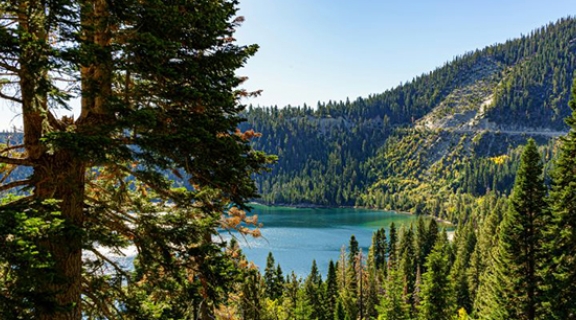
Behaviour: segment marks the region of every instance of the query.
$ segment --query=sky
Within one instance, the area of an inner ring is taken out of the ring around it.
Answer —
[[[381,0],[240,0],[238,15],[244,16],[245,21],[234,36],[240,45],[259,44],[260,50],[237,74],[250,78],[243,86],[250,91],[263,90],[261,97],[246,99],[241,103],[265,106],[307,105],[316,106],[318,101],[354,99],[383,92],[443,65],[459,55],[520,36],[560,18],[576,14],[576,4],[567,0],[487,0],[479,1],[457,0],[419,0],[403,1]],[[22,126],[17,107],[0,102],[0,129]]]

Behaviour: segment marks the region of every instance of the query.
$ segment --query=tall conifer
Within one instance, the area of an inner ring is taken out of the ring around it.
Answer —
[[[561,138],[561,145],[559,155],[554,164],[552,190],[550,194],[552,221],[547,233],[549,240],[548,251],[549,259],[542,273],[546,278],[546,284],[545,307],[548,312],[557,319],[576,319],[576,203],[576,79],[574,79],[571,99],[568,104],[572,110],[572,115],[566,119],[566,123],[571,127],[567,136]]]
[[[438,243],[433,250],[428,256],[426,263],[427,272],[423,274],[423,281],[420,296],[420,303],[418,313],[418,319],[425,320],[448,320],[453,318],[456,313],[456,308],[453,287],[450,282],[449,272],[450,268],[448,258],[442,244]]]
[[[530,139],[524,150],[516,177],[515,184],[510,199],[510,205],[504,216],[500,226],[498,245],[495,249],[492,275],[493,279],[487,279],[491,288],[486,307],[480,314],[485,318],[497,319],[506,316],[513,319],[535,319],[539,316],[538,303],[541,295],[538,286],[542,282],[537,271],[542,259],[542,250],[543,240],[542,231],[548,219],[547,209],[544,199],[546,192],[543,182],[541,159],[534,140]]]

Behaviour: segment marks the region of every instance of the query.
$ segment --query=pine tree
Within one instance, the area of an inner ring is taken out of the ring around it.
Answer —
[[[456,300],[456,304],[459,308],[463,308],[469,312],[472,308],[473,301],[470,292],[468,278],[468,270],[472,253],[476,245],[476,235],[469,220],[468,222],[458,228],[457,249],[456,258],[450,272],[450,275],[454,288]]]
[[[483,214],[487,215],[481,224],[478,234],[478,239],[473,253],[470,259],[470,267],[467,272],[468,276],[468,285],[473,303],[473,310],[477,311],[479,307],[478,294],[481,284],[481,279],[486,270],[489,263],[491,263],[492,259],[491,253],[497,241],[497,228],[501,221],[503,200],[496,200],[493,206],[486,208]]]
[[[262,294],[261,295],[260,280],[259,272],[253,271],[248,273],[242,286],[241,293],[241,297],[240,306],[242,317],[245,319],[250,319],[259,320],[260,318],[262,306],[261,300]]]
[[[336,307],[334,313],[334,320],[345,320],[346,318],[346,313],[342,302],[341,299],[338,299],[336,305]]]
[[[388,253],[388,268],[395,268],[395,265],[398,259],[397,248],[397,241],[398,241],[396,229],[394,222],[390,223],[389,232],[390,237],[387,251]]]
[[[315,259],[312,263],[311,271],[304,284],[304,290],[306,299],[311,308],[310,319],[322,319],[325,314],[324,305],[323,294],[322,279],[320,274]]]
[[[359,276],[358,269],[359,271],[358,258],[358,254],[360,253],[359,244],[354,235],[352,235],[350,239],[349,249],[348,256],[348,265],[346,281],[348,291],[352,299],[356,300],[358,296],[359,285]]]
[[[576,217],[576,175],[573,170],[576,166],[576,79],[574,79],[569,105],[572,110],[572,115],[566,119],[566,123],[571,127],[567,136],[561,138],[561,143],[558,158],[554,163],[552,191],[550,193],[550,199],[552,215],[552,222],[547,231],[548,244],[546,248],[549,258],[542,273],[545,278],[546,286],[544,307],[546,308],[546,314],[557,319],[574,319],[576,315],[576,271]]]
[[[236,18],[236,0],[181,1],[176,4],[158,1],[64,1],[3,1],[0,9],[2,29],[1,73],[15,80],[14,95],[7,98],[22,112],[24,141],[17,156],[0,156],[0,165],[31,167],[29,179],[1,183],[0,190],[26,187],[29,195],[0,206],[1,272],[9,282],[2,293],[0,310],[10,312],[6,317],[27,318],[80,320],[86,314],[116,319],[126,310],[143,310],[132,298],[156,295],[156,291],[172,286],[173,296],[140,302],[146,304],[170,304],[171,316],[180,317],[190,309],[197,310],[200,319],[210,319],[216,304],[223,300],[235,276],[221,244],[213,243],[212,236],[221,225],[221,217],[232,208],[246,209],[247,200],[257,195],[251,176],[272,159],[252,149],[248,141],[256,133],[237,131],[243,106],[237,100],[249,93],[237,87],[244,81],[235,73],[256,50],[256,46],[236,46],[232,36],[241,19]],[[138,250],[139,272],[135,274],[104,256],[102,250],[117,251],[132,245]],[[68,100],[78,97],[82,108],[77,119],[56,116],[53,108],[69,108]],[[176,189],[166,177],[168,172],[181,184],[194,186],[188,190]],[[64,79],[77,95],[59,88],[58,78]],[[134,285],[129,291],[134,296],[124,295],[126,284]],[[5,241],[10,234],[16,241]],[[135,282],[132,276],[144,276]]]
[[[426,262],[427,272],[423,274],[423,280],[421,292],[419,311],[419,319],[426,320],[448,320],[453,318],[456,313],[456,309],[453,288],[450,282],[449,273],[450,266],[446,255],[445,249],[442,245],[438,243],[428,257]]]
[[[265,286],[265,290],[266,296],[273,300],[278,298],[279,294],[276,289],[277,288],[276,281],[277,277],[276,276],[275,261],[272,252],[268,253],[265,270],[263,279]]]
[[[404,284],[401,273],[397,270],[391,268],[388,273],[388,277],[385,286],[385,293],[380,300],[379,304],[376,308],[379,314],[378,319],[381,320],[403,320],[410,319],[409,313],[410,305],[406,302],[406,298],[404,292]]]
[[[541,294],[538,286],[543,283],[538,274],[538,267],[541,263],[543,253],[540,248],[543,244],[542,231],[548,220],[547,208],[544,199],[546,190],[543,184],[541,159],[534,141],[530,139],[523,152],[514,187],[511,195],[509,208],[505,213],[500,226],[498,245],[495,249],[492,286],[491,294],[495,301],[488,303],[487,310],[481,310],[480,314],[494,319],[504,314],[513,319],[534,319],[539,318],[539,298]]]
[[[276,269],[275,276],[275,290],[274,290],[276,297],[280,298],[282,295],[284,290],[285,280],[283,274],[282,268],[281,268],[280,264],[278,264]]]
[[[327,276],[325,289],[325,293],[324,295],[326,303],[326,315],[330,316],[335,314],[337,298],[338,298],[338,289],[337,274],[336,267],[332,259],[329,263],[328,273]]]
[[[283,297],[286,304],[294,309],[298,301],[298,293],[301,285],[301,281],[292,270],[292,273],[288,276],[286,280],[285,291]]]
[[[365,268],[365,273],[367,273],[367,277],[365,277],[366,282],[363,287],[366,287],[365,307],[367,318],[373,318],[377,316],[376,307],[379,302],[378,294],[384,279],[385,261],[380,264],[383,269],[378,270],[375,261],[375,246],[381,236],[380,229],[373,234],[373,240],[370,248],[367,262]],[[385,248],[388,244],[384,242],[383,247]],[[380,234],[376,236],[379,232]]]
[[[426,234],[426,240],[425,244],[426,248],[424,251],[424,256],[426,256],[431,252],[435,245],[438,237],[439,232],[439,228],[436,220],[434,219],[430,219],[427,229]]]
[[[428,240],[428,232],[424,218],[421,216],[419,216],[416,225],[416,249],[418,253],[417,265],[419,266],[422,272],[425,272],[425,267],[424,265],[426,260],[426,256],[432,251],[433,243],[431,247]]]
[[[386,269],[386,259],[387,249],[388,245],[386,237],[386,232],[384,228],[380,228],[374,233],[372,238],[372,242],[369,255],[373,257],[372,260],[376,269],[376,270],[383,271]]]
[[[294,305],[293,320],[310,320],[317,319],[312,316],[314,311],[310,301],[308,299],[305,289],[300,289],[297,294],[297,298]]]
[[[354,265],[357,256],[360,250],[359,248],[359,244],[354,235],[352,235],[350,239],[348,257],[348,265]]]
[[[414,297],[417,268],[417,256],[415,247],[413,225],[406,229],[403,229],[402,237],[399,246],[399,251],[401,259],[399,265],[399,267],[405,282],[405,295],[407,300],[406,302],[411,306],[410,315],[412,316],[416,311],[414,307],[415,303]]]

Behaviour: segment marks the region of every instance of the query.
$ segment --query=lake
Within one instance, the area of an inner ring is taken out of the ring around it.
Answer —
[[[268,253],[272,251],[276,263],[281,265],[284,275],[294,271],[298,276],[305,277],[310,271],[312,260],[315,259],[321,274],[325,279],[330,260],[338,261],[341,247],[349,244],[350,236],[355,235],[363,252],[367,254],[373,232],[382,227],[387,229],[387,237],[389,224],[394,222],[398,229],[403,225],[408,225],[417,218],[416,216],[386,211],[349,208],[303,208],[271,207],[254,204],[252,213],[258,215],[260,221],[263,225],[261,238],[237,238],[248,260],[255,262],[262,272],[265,267]],[[224,239],[229,239],[230,235],[224,235]]]

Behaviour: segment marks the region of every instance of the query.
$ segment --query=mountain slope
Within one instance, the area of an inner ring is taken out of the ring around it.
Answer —
[[[279,204],[360,205],[409,209],[417,208],[414,204],[402,205],[399,199],[384,201],[385,194],[374,192],[391,180],[413,180],[412,193],[421,186],[423,178],[416,173],[426,173],[430,179],[440,177],[432,173],[449,169],[456,170],[457,178],[447,176],[439,180],[440,187],[472,195],[492,190],[487,185],[503,192],[509,190],[515,166],[505,162],[497,165],[492,159],[497,156],[509,155],[501,159],[512,159],[517,146],[525,142],[527,136],[536,136],[541,145],[568,130],[562,120],[570,113],[567,105],[572,77],[576,67],[576,19],[565,18],[516,39],[465,54],[437,69],[389,91],[353,101],[319,103],[315,110],[307,106],[281,108],[251,108],[245,115],[248,121],[244,129],[251,127],[263,134],[254,147],[280,156],[279,163],[268,174],[256,177],[264,202]],[[471,166],[486,167],[486,181],[482,189],[457,182],[471,180]],[[502,166],[510,167],[503,171]]]

